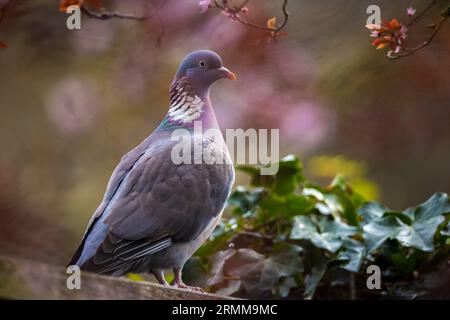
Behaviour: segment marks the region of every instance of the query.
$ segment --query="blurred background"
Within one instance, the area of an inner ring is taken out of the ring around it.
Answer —
[[[373,48],[366,25],[366,8],[372,4],[380,5],[383,19],[406,18],[406,7],[412,6],[420,11],[430,1],[290,0],[287,7],[291,15],[285,31],[289,33],[274,44],[261,41],[261,32],[233,21],[214,8],[201,15],[197,0],[102,1],[106,9],[151,16],[144,21],[112,19],[105,21],[82,16],[81,31],[69,31],[66,27],[66,14],[59,11],[59,1],[16,0],[9,8],[0,27],[0,39],[9,46],[0,50],[0,253],[22,255],[57,263],[66,263],[80,239],[89,219],[100,202],[112,171],[122,155],[139,143],[158,125],[168,109],[168,89],[180,60],[191,50],[212,49],[221,55],[226,66],[238,75],[238,82],[221,81],[212,91],[212,99],[221,128],[280,128],[281,155],[292,153],[301,156],[307,177],[326,185],[337,172],[343,173],[354,187],[368,198],[381,200],[393,209],[401,209],[423,202],[435,191],[450,192],[450,22],[445,24],[430,46],[408,57],[393,61],[384,57],[385,51]],[[250,1],[245,17],[261,26],[274,15],[282,20],[281,1]],[[436,21],[447,2],[441,1],[410,29],[408,41],[412,44],[422,42],[427,33],[426,25]],[[238,176],[236,185],[247,182],[244,177]]]

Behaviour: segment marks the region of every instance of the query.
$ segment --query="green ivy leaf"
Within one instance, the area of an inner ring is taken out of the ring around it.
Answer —
[[[384,213],[384,217],[388,217],[390,216],[398,218],[399,220],[408,225],[412,225],[413,222],[410,216],[409,216],[403,212],[400,212],[388,211]]]
[[[301,181],[303,181],[302,165],[299,159],[293,155],[288,155],[280,160],[278,164],[278,172],[274,175],[261,175],[260,168],[245,165],[236,167],[236,169],[251,175],[251,185],[259,187],[263,187],[269,189],[275,193],[281,195],[285,195],[293,192],[297,187]]]
[[[325,254],[323,250],[315,246],[310,242],[308,242],[303,245],[302,243],[303,250],[302,255],[304,264],[305,272],[305,276],[303,281],[304,289],[303,295],[305,299],[312,299],[322,279],[327,271],[330,260]]]
[[[298,285],[294,277],[290,276],[289,277],[285,277],[281,279],[281,280],[277,285],[276,290],[276,294],[282,298],[284,298],[288,296],[291,290],[292,289],[298,287]]]
[[[338,202],[335,206],[338,206],[344,217],[348,223],[354,226],[358,226],[357,214],[351,197],[353,193],[351,189],[345,182],[341,175],[337,175],[334,179],[330,185],[331,195],[337,198]]]
[[[306,276],[305,279],[305,285],[304,298],[310,300],[308,299],[312,299],[319,283],[323,277],[326,271],[326,266],[321,266],[319,267],[314,267],[311,272],[311,273]]]
[[[279,277],[285,277],[290,276],[303,271],[303,267],[301,259],[299,254],[302,250],[301,246],[297,246],[292,244],[282,242],[276,244],[273,248],[268,258],[278,271]]]
[[[238,249],[235,254],[229,258],[227,260],[224,265],[224,273],[230,276],[240,279],[245,290],[252,296],[256,296],[272,289],[278,281],[280,277],[279,272],[275,264],[272,263],[272,260],[268,259],[263,255],[251,249]]]
[[[271,217],[281,216],[288,217],[304,214],[314,208],[314,202],[310,198],[303,196],[294,194],[290,194],[283,196],[274,193],[270,194],[266,194],[262,199],[260,203],[260,207],[268,211]]]
[[[420,257],[418,254],[407,254],[404,252],[396,252],[391,255],[391,259],[397,271],[398,272],[404,275],[411,276],[413,272]],[[415,252],[419,252],[421,251],[417,251]]]
[[[435,194],[424,203],[414,208],[410,208],[401,213],[385,212],[382,218],[375,219],[363,227],[364,231],[364,236],[369,253],[379,247],[383,242],[389,238],[396,238],[403,246],[410,247],[414,247],[426,252],[431,252],[434,248],[433,239],[438,227],[445,219],[444,214],[450,212],[450,203],[447,195],[442,193]]]
[[[447,228],[445,228],[440,232],[442,236],[445,236],[450,237],[450,222],[449,222],[446,227]]]
[[[364,223],[368,223],[375,219],[381,218],[385,212],[389,211],[389,209],[382,204],[378,202],[366,202],[364,205],[357,210],[357,214],[363,218]]]
[[[228,204],[234,205],[241,209],[240,212],[244,214],[250,211],[260,200],[262,196],[263,190],[262,188],[258,188],[253,190],[248,190],[246,187],[238,186],[236,190],[232,193],[228,199]]]
[[[303,180],[302,167],[300,160],[296,156],[288,155],[282,159],[279,163],[279,169],[276,175],[275,185],[274,183],[273,191],[277,194],[285,195],[293,192],[301,181]]]
[[[380,218],[372,220],[371,222],[363,226],[364,235],[364,239],[367,251],[370,253],[377,249],[380,246],[389,238],[393,238],[402,230],[402,225],[401,221],[396,218],[391,216],[391,217]]]
[[[405,246],[410,246],[415,247],[426,252],[430,252],[434,250],[434,246],[433,242],[434,236],[438,227],[445,219],[444,214],[450,212],[450,203],[447,195],[442,193],[437,193],[424,203],[415,208],[408,209],[404,212],[411,216],[412,224],[411,226],[404,224],[401,232],[397,235],[397,239]]]
[[[353,239],[346,239],[343,244],[344,250],[340,251],[336,259],[339,260],[343,260],[347,262],[340,267],[351,272],[358,272],[362,263],[362,262],[365,257],[366,251],[364,245],[360,242]]]
[[[252,186],[266,188],[270,188],[274,185],[275,177],[271,175],[261,175],[261,169],[257,167],[246,165],[240,165],[235,167],[236,169],[249,175],[250,175],[250,185]]]
[[[313,221],[310,217],[304,216],[296,216],[294,219],[293,225],[290,236],[291,239],[303,239],[311,241],[316,247],[321,248],[333,253],[337,251],[342,245],[344,239],[357,233],[357,229],[347,225],[342,222],[335,220],[331,220],[325,217],[319,217],[317,223]]]
[[[280,243],[275,245],[268,256],[259,253],[252,249],[243,248],[238,250],[230,249],[218,252],[213,258],[212,276],[208,283],[211,285],[217,285],[221,284],[221,287],[226,287],[230,284],[226,279],[229,278],[240,281],[246,292],[253,296],[257,296],[265,292],[270,291],[275,287],[282,277],[289,277],[304,271],[299,253],[302,249],[301,247],[286,243]],[[231,284],[236,291],[240,289],[233,282]]]

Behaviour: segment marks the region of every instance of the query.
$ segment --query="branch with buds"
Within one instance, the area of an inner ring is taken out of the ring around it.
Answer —
[[[101,0],[61,0],[60,5],[60,11],[66,12],[68,7],[74,5],[80,7],[81,11],[87,16],[91,18],[103,20],[108,20],[113,18],[126,19],[141,21],[148,19],[148,17],[144,17],[136,16],[132,14],[128,13],[123,13],[116,11],[107,11],[102,5]],[[92,6],[96,11],[90,9],[86,4]]]
[[[89,9],[83,6],[82,5],[81,10],[87,16],[91,18],[94,18],[102,20],[108,20],[112,18],[127,19],[142,21],[148,19],[148,17],[142,17],[136,16],[132,14],[127,13],[123,13],[115,11],[109,11],[103,10],[98,12],[89,10]]]
[[[441,18],[436,22],[428,26],[432,31],[421,44],[411,48],[408,46],[406,41],[407,33],[411,26],[421,19],[427,11],[429,11],[437,2],[437,0],[432,0],[429,5],[425,8],[413,18],[416,12],[415,8],[409,7],[406,11],[409,20],[405,23],[400,23],[397,19],[393,19],[389,22],[384,21],[379,25],[373,24],[365,25],[371,32],[371,36],[375,38],[372,43],[377,49],[381,49],[387,47],[390,49],[386,55],[389,59],[393,60],[408,56],[424,48],[430,44],[437,34],[445,22],[450,16],[450,6],[445,9],[441,14]]]
[[[202,13],[205,12],[209,9],[219,9],[223,14],[229,18],[246,26],[263,31],[265,32],[266,40],[270,42],[276,41],[278,37],[286,35],[288,34],[282,31],[287,25],[289,18],[289,13],[287,9],[288,0],[283,0],[282,6],[283,20],[281,23],[277,24],[276,17],[268,18],[266,25],[258,25],[242,17],[249,11],[247,6],[251,0],[245,0],[239,5],[233,5],[227,0],[200,0],[199,4]]]

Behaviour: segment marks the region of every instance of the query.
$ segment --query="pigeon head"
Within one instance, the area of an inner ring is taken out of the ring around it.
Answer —
[[[185,57],[181,63],[179,68],[175,76],[174,82],[184,79],[188,82],[197,95],[201,97],[207,95],[212,84],[216,81],[223,78],[227,78],[232,80],[236,80],[235,74],[223,66],[222,60],[218,54],[209,50],[201,50],[192,52]]]

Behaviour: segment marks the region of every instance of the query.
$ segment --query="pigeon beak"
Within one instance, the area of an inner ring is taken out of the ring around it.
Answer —
[[[237,78],[235,74],[226,68],[224,67],[222,67],[217,70],[219,71],[221,76],[229,79],[235,81]]]

